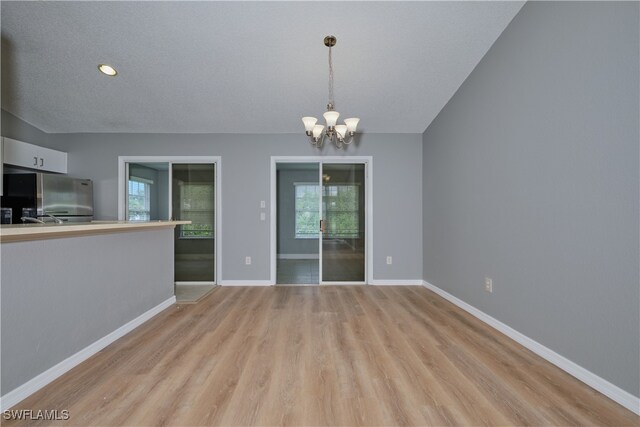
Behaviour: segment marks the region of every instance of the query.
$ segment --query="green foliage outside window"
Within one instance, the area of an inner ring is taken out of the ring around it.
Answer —
[[[322,187],[323,195],[323,215],[326,220],[325,238],[358,238],[359,234],[359,185],[338,184],[336,185],[326,185]],[[295,191],[295,238],[318,238],[320,225],[319,200],[319,186],[314,184],[295,184]]]
[[[318,234],[320,217],[319,214],[319,190],[318,185],[308,184],[296,184],[295,187],[295,238],[317,238]]]
[[[182,225],[180,236],[184,238],[214,238],[214,232],[213,228],[214,220],[214,188],[213,184],[205,183],[186,183],[181,186],[181,219],[192,221],[192,224]]]

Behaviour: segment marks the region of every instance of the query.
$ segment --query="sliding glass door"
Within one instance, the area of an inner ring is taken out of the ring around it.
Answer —
[[[215,199],[215,164],[187,164],[171,163],[172,187],[172,217],[176,220],[189,220],[192,224],[180,225],[175,228],[175,280],[177,284],[182,283],[200,282],[211,283],[215,282]]]
[[[276,195],[277,212],[276,216],[277,232],[276,255],[276,284],[319,285],[319,256],[320,192],[319,177],[320,167],[319,163],[281,163],[276,165]]]
[[[366,205],[365,194],[366,176],[365,163],[322,163],[321,168],[321,190],[320,194],[321,208],[320,237],[321,283],[327,284],[354,283],[365,283],[366,279],[366,214]]]
[[[187,220],[192,223],[175,227],[174,253],[174,277],[176,285],[198,285],[214,285],[220,276],[218,245],[216,233],[217,228],[219,195],[216,187],[220,170],[220,158],[211,156],[120,156],[119,161],[119,219],[128,221]]]
[[[294,284],[367,284],[370,279],[370,257],[371,245],[369,240],[370,226],[370,191],[368,179],[371,159],[367,157],[315,157],[272,157],[272,202],[275,206],[275,214],[272,218],[272,234],[275,238],[272,242],[272,279],[275,284],[289,285]]]

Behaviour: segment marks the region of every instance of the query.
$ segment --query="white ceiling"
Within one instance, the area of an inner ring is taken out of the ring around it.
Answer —
[[[338,40],[334,53],[336,110],[344,117],[358,116],[363,133],[420,133],[425,130],[519,10],[524,2],[106,2],[2,2],[2,108],[47,132],[260,133],[292,133],[304,131],[300,118],[308,114],[321,118],[327,101],[328,50],[323,44],[324,35],[335,34]],[[120,74],[111,79],[97,72],[97,63],[110,63]]]

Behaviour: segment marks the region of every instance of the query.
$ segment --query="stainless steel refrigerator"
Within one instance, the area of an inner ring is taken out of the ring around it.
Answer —
[[[93,218],[93,185],[91,180],[72,178],[65,175],[38,173],[22,173],[18,174],[4,174],[2,207],[12,208],[12,223],[22,223],[21,218],[27,216],[36,218],[45,222],[52,222],[58,220],[65,222],[90,222]]]

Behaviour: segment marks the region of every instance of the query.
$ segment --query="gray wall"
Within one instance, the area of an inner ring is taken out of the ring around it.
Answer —
[[[114,220],[117,216],[117,189],[118,155],[205,155],[222,157],[222,280],[269,280],[270,276],[270,156],[365,155],[373,156],[373,263],[375,279],[408,279],[419,280],[422,276],[422,241],[420,234],[422,223],[422,143],[420,134],[363,134],[357,145],[351,146],[345,151],[338,151],[326,145],[322,152],[310,146],[303,131],[298,134],[184,134],[49,134],[50,144],[62,147],[68,152],[69,174],[93,179],[97,218]],[[266,201],[267,221],[260,221],[260,200]],[[395,263],[386,266],[385,259],[387,255],[392,255]],[[252,265],[244,265],[245,256],[252,256]]]
[[[639,3],[572,3],[528,2],[423,135],[424,278],[636,396],[640,395],[639,312],[639,116]],[[483,291],[485,275],[494,279],[494,294]]]
[[[1,395],[5,394],[122,326],[173,295],[173,263],[167,261],[173,259],[173,229],[133,232],[2,244],[1,275],[1,332],[2,336],[1,359]],[[39,268],[33,268],[33,263],[27,260],[37,260]]]
[[[157,218],[160,220],[169,220],[169,175],[168,170],[157,170],[157,182],[156,186],[157,196],[157,203],[158,207]]]
[[[319,177],[319,169],[313,170],[287,170],[278,170],[278,193],[277,197],[278,203],[278,220],[277,218],[278,231],[277,254],[319,254],[319,243],[318,239],[295,239],[295,183],[318,183]]]
[[[0,110],[1,130],[1,135],[7,137],[34,144],[45,146],[49,146],[48,134],[35,127],[4,110]]]

